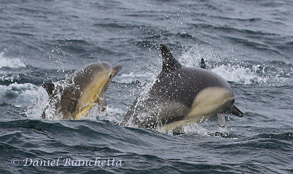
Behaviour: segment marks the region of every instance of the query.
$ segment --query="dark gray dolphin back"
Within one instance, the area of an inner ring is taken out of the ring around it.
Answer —
[[[162,57],[163,61],[162,70],[158,77],[158,79],[150,91],[150,96],[155,96],[162,99],[166,99],[179,102],[189,107],[191,106],[196,95],[202,90],[209,87],[220,87],[225,88],[232,93],[232,90],[229,84],[221,77],[207,70],[202,69],[206,67],[203,59],[201,61],[205,66],[200,68],[186,68],[181,65],[174,57],[169,49],[164,45],[159,45],[162,53]]]
[[[156,83],[155,83],[150,91],[150,96],[155,96],[164,100],[165,99],[174,101],[179,102],[191,108],[192,103],[196,96],[200,91],[209,87],[221,87],[226,89],[232,93],[232,90],[230,86],[224,79],[217,75],[207,70],[199,68],[182,68],[175,70],[168,73],[161,73]]]

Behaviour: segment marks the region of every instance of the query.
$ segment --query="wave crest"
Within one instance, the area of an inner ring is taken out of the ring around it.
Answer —
[[[21,68],[26,67],[25,63],[20,60],[21,59],[15,58],[10,58],[4,57],[4,52],[1,52],[0,55],[0,68]]]

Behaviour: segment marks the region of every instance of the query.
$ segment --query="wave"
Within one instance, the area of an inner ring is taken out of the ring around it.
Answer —
[[[1,76],[0,77],[0,84],[4,84],[7,83],[5,84],[9,83],[9,84],[14,82],[22,80],[21,79],[21,78],[19,74],[8,74],[2,75],[2,72],[0,72]]]
[[[25,63],[23,62],[18,58],[8,58],[4,56],[4,52],[1,52],[0,55],[0,68],[22,68],[26,67]]]

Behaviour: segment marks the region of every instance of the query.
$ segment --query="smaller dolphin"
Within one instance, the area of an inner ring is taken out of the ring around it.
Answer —
[[[234,105],[234,95],[230,86],[223,78],[212,72],[205,69],[206,66],[203,58],[201,62],[200,68],[183,67],[173,56],[169,50],[165,45],[161,45],[160,49],[161,49],[163,61],[162,70],[152,88],[148,91],[147,95],[138,97],[126,115],[121,125],[128,126],[135,126],[145,128],[159,128],[164,130],[167,132],[170,130],[180,130],[184,125],[192,123],[201,122],[218,114],[219,125],[223,127],[225,126],[225,119],[222,113],[230,113],[240,117],[244,114]]]
[[[109,64],[105,62],[100,62],[88,65],[77,71],[65,79],[54,84],[52,83],[43,83],[42,87],[43,86],[46,90],[49,96],[49,101],[42,115],[42,118],[46,118],[51,117],[55,115],[60,115],[64,119],[76,119],[85,118],[94,105],[97,104],[101,107],[98,108],[102,111],[104,110],[106,105],[105,94],[111,80],[123,67],[119,65],[113,67]]]

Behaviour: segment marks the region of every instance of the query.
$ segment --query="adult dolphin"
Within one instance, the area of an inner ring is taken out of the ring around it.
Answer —
[[[121,70],[122,66],[118,65],[113,67],[109,64],[105,62],[101,62],[88,65],[84,67],[80,70],[75,72],[64,80],[60,81],[55,84],[51,83],[44,83],[43,86],[46,90],[50,98],[48,103],[42,115],[42,118],[46,118],[53,117],[57,115],[64,119],[76,119],[85,118],[94,105],[98,104],[100,109],[100,110],[104,110],[106,105],[105,94],[106,91],[112,78]]]
[[[163,63],[161,72],[158,76],[156,81],[146,95],[138,97],[126,115],[121,125],[128,126],[133,126],[147,128],[163,128],[166,132],[170,130],[175,130],[187,124],[203,121],[217,115],[218,115],[219,126],[225,126],[225,118],[222,113],[227,113],[242,117],[243,113],[234,105],[234,96],[230,85],[222,78],[216,74],[205,69],[203,58],[201,64],[201,68],[192,68],[184,67],[174,58],[172,54],[165,45],[161,45],[160,47],[162,54]]]

